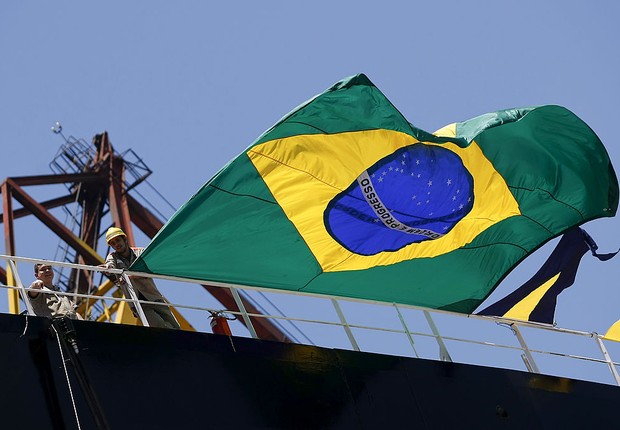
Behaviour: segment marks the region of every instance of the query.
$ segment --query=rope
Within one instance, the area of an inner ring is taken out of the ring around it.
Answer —
[[[26,335],[27,329],[28,331],[28,327],[29,321],[28,314],[25,314],[25,325],[24,330],[20,336],[19,336],[20,338]]]
[[[81,430],[81,427],[74,398],[70,381],[62,348],[59,337],[59,334],[53,324],[51,327],[55,332],[58,345],[62,361],[65,374],[70,395],[73,409],[77,424],[78,429]]]

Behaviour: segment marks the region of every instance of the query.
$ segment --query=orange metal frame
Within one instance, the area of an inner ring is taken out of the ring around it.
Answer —
[[[100,222],[107,203],[114,224],[122,228],[127,235],[130,244],[135,245],[133,229],[133,224],[151,239],[164,226],[161,220],[130,195],[125,186],[125,163],[122,157],[115,153],[106,132],[95,136],[93,142],[97,150],[93,162],[84,168],[84,172],[76,174],[57,174],[6,178],[0,186],[3,209],[0,219],[4,226],[5,247],[7,255],[15,255],[15,242],[13,222],[17,218],[33,215],[69,246],[76,254],[75,263],[93,265],[101,264],[105,259],[96,252],[101,226]],[[77,199],[83,207],[80,235],[76,235],[52,214],[48,210],[75,202]],[[21,187],[37,185],[62,184],[72,184],[69,194],[39,203]],[[287,342],[291,340],[267,318],[252,318],[252,322],[259,338]],[[202,286],[228,310],[239,311],[231,292],[227,289],[204,285]],[[86,276],[80,276],[77,270],[73,270],[70,276],[69,284],[80,293],[90,291]],[[19,313],[19,300],[15,290],[10,290],[9,303],[9,311],[15,313]],[[8,285],[15,285],[11,272],[0,267],[0,280]],[[246,300],[242,299],[247,312],[261,314],[259,310]],[[13,209],[13,199],[23,206],[18,209]]]

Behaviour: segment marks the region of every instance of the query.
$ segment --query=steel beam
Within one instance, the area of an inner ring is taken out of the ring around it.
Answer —
[[[127,236],[128,241],[131,246],[136,246],[131,223],[131,218],[129,212],[124,183],[124,174],[125,172],[123,159],[114,155],[110,159],[110,178],[108,199],[109,199],[110,214],[116,227],[120,227],[124,231]]]
[[[74,183],[82,183],[101,182],[103,179],[100,174],[92,172],[86,172],[88,173],[66,174],[59,174],[39,175],[15,177],[8,178],[20,186],[44,185]]]
[[[12,188],[9,181],[5,180],[0,187],[2,192],[3,210],[2,219],[3,219],[5,243],[5,251],[7,255],[15,255],[15,245],[13,223],[12,196]],[[19,299],[19,294],[17,290],[13,289],[8,289],[8,309],[10,313],[19,314],[20,310]],[[10,265],[7,264],[7,269],[5,273],[5,284],[13,286],[16,285],[14,275]]]
[[[40,203],[43,207],[49,210],[58,207],[71,203],[75,201],[75,194],[70,194],[68,195],[48,200]],[[31,214],[29,210],[22,208],[18,209],[13,209],[13,219],[21,218]],[[0,222],[3,222],[2,218],[0,218]]]
[[[13,197],[26,208],[36,217],[55,233],[78,253],[83,256],[86,263],[90,265],[98,265],[103,263],[104,259],[100,256],[91,247],[78,237],[61,222],[23,190],[20,186],[16,184],[8,177],[6,183],[11,187]]]

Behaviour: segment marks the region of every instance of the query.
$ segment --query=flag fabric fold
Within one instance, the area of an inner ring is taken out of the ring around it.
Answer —
[[[567,288],[573,285],[581,259],[589,249],[594,257],[606,262],[618,253],[599,254],[595,251],[599,248],[592,238],[582,228],[574,227],[565,233],[547,260],[535,275],[513,292],[477,313],[478,315],[497,316],[507,318],[551,324],[555,322],[554,318],[558,295]]]
[[[618,320],[609,328],[603,337],[608,340],[614,341],[616,342],[620,342],[620,320]]]
[[[423,306],[468,313],[475,309],[513,267],[539,246],[569,228],[595,218],[615,215],[618,201],[618,182],[606,151],[594,132],[573,113],[558,105],[505,110],[447,126],[433,134],[413,126],[365,75],[360,74],[339,82],[286,115],[204,185],[177,211],[134,264],[131,270],[183,278]]]

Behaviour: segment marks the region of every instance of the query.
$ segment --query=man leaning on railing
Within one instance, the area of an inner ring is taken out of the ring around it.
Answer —
[[[54,273],[52,266],[40,263],[34,264],[34,274],[37,279],[30,286],[31,289],[41,290],[41,293],[33,291],[28,291],[28,296],[34,312],[37,316],[58,317],[65,317],[82,320],[82,316],[75,311],[75,304],[66,296],[56,294],[60,289],[53,284]]]
[[[142,304],[142,308],[148,324],[152,327],[179,329],[181,327],[167,305],[163,296],[159,291],[151,278],[133,276],[130,278],[134,289],[140,301],[156,302],[158,304]],[[99,266],[111,269],[128,269],[130,266],[141,253],[144,248],[138,247],[130,247],[126,235],[123,230],[117,227],[110,227],[106,233],[106,243],[115,250],[109,254],[106,259],[106,263]],[[115,283],[121,290],[126,298],[131,298],[124,279],[122,276],[116,276]],[[137,316],[134,306],[130,304],[131,311]]]

